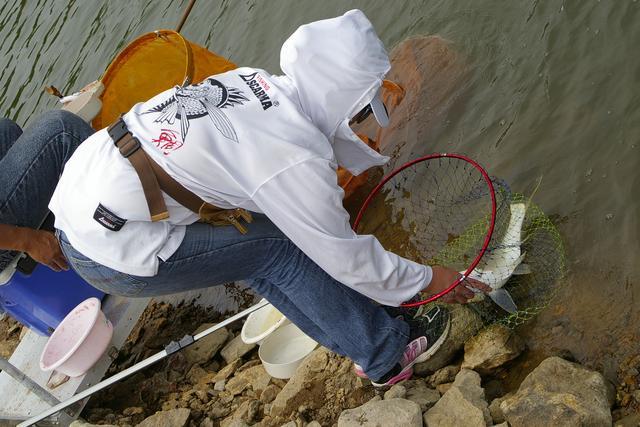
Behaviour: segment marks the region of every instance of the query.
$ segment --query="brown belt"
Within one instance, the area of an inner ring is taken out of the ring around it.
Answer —
[[[243,219],[248,223],[252,222],[251,214],[243,209],[234,209],[228,210],[217,207],[203,200],[195,194],[187,189],[174,179],[143,150],[138,139],[130,133],[124,121],[120,118],[108,128],[108,132],[122,156],[128,159],[139,177],[150,213],[151,221],[160,221],[170,217],[164,201],[163,191],[183,206],[200,216],[201,221],[214,225],[233,225],[244,235],[248,229],[239,221]]]

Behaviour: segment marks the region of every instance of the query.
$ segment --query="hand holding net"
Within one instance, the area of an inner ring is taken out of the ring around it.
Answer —
[[[448,294],[467,278],[480,261],[488,246],[494,230],[497,207],[496,196],[491,179],[481,166],[468,157],[457,154],[434,154],[416,159],[398,168],[383,179],[368,196],[356,218],[353,228],[359,233],[374,234],[388,250],[420,263],[433,266],[441,266],[461,272],[446,288],[419,301],[406,302],[403,306],[411,307],[428,303]]]

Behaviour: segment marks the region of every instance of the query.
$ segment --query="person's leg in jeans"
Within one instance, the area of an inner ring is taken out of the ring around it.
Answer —
[[[0,160],[4,157],[13,144],[19,137],[22,133],[22,129],[16,123],[11,120],[4,118],[0,119]]]
[[[333,279],[312,261],[289,240],[263,215],[255,215],[255,220],[249,227],[249,233],[242,235],[233,227],[213,227],[203,224],[188,225],[185,238],[178,250],[165,262],[161,263],[158,274],[154,277],[141,277],[124,274],[95,263],[73,249],[61,232],[60,238],[63,251],[73,268],[92,285],[108,293],[132,296],[155,296],[208,287],[245,279],[250,285],[307,334],[331,350],[348,356],[361,366],[371,378],[379,378],[390,370],[401,357],[409,338],[409,326],[401,320],[392,318],[380,307],[367,298]]]
[[[48,214],[48,204],[62,172],[64,165],[81,142],[90,136],[95,131],[79,117],[66,111],[56,110],[45,113],[37,119],[20,134],[18,126],[9,121],[4,121],[0,135],[7,140],[1,142],[3,155],[0,159],[0,223],[38,229]],[[15,253],[0,250],[0,265],[15,257]]]

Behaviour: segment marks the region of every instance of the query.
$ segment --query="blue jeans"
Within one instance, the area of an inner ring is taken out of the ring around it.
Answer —
[[[66,111],[54,110],[43,114],[23,131],[13,122],[7,119],[0,119],[0,223],[33,228],[39,228],[49,212],[48,205],[64,166],[80,143],[91,135],[95,131],[79,117]],[[11,260],[16,256],[16,252],[0,251],[0,270],[4,269]]]
[[[302,252],[265,215],[254,215],[254,222],[249,225],[249,232],[243,236],[233,227],[215,227],[199,223],[188,226],[184,240],[176,252],[160,265],[158,273],[155,277],[142,277],[125,274],[100,265],[81,254],[70,245],[64,233],[59,233],[62,249],[74,269],[89,283],[107,293],[129,296],[154,296],[210,287],[244,279],[259,294],[265,298],[308,335],[324,346],[339,354],[346,355],[359,364],[372,379],[378,379],[391,369],[400,359],[408,340],[409,328],[404,321],[390,317],[385,310],[364,296],[333,279]]]

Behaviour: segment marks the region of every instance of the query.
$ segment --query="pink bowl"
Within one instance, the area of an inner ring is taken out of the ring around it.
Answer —
[[[44,371],[55,370],[71,377],[76,377],[84,374],[94,365],[106,350],[111,340],[113,332],[113,326],[100,309],[102,303],[96,298],[89,298],[78,305],[63,319],[49,339],[40,358],[40,368]]]

